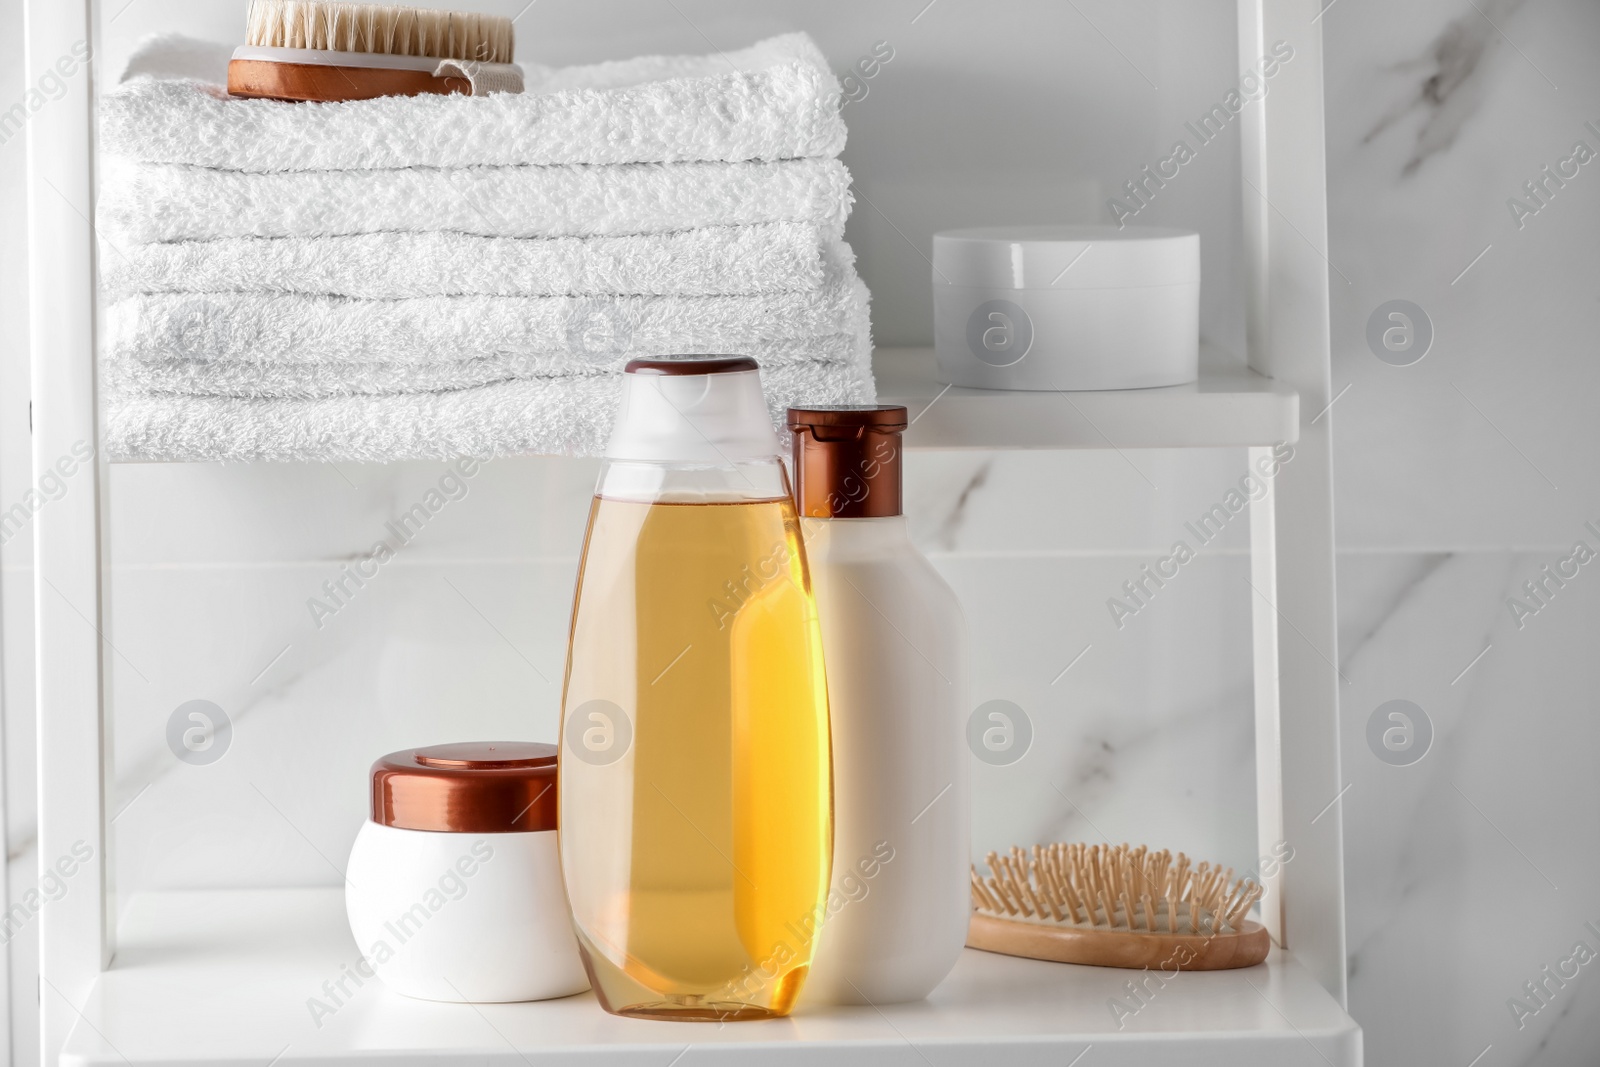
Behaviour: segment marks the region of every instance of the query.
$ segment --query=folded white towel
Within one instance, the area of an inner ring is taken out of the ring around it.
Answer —
[[[451,392],[308,400],[214,398],[112,394],[108,397],[105,444],[112,458],[156,460],[342,460],[384,462],[405,459],[489,458],[510,454],[599,455],[608,438],[618,398],[619,378],[612,376],[527,380]],[[872,403],[876,396],[869,369],[855,365],[805,363],[762,370],[763,389],[776,427],[783,427],[785,410],[790,405]]]
[[[148,244],[113,244],[101,259],[102,284],[112,296],[146,293],[272,292],[388,299],[434,296],[639,295],[702,295],[767,293],[813,289],[822,285],[824,233],[810,222],[700,228],[673,233],[609,237],[529,239],[484,237],[450,232],[397,232],[310,238],[240,238]]]
[[[566,69],[527,67],[525,93],[476,97],[427,95],[320,104],[229,98],[224,90],[226,48],[209,52],[189,39],[166,37],[147,42],[130,62],[126,80],[100,98],[101,148],[108,153],[151,162],[186,163],[231,170],[268,171],[700,160],[740,161],[837,156],[845,142],[838,83],[811,37],[798,32],[764,40],[746,49],[704,56],[652,57]],[[148,75],[198,67],[213,84]]]
[[[635,353],[576,354],[570,351],[495,354],[473,359],[402,363],[267,362],[230,360],[209,363],[174,359],[152,362],[130,359],[109,359],[102,364],[101,385],[111,392],[214,397],[276,397],[305,399],[339,396],[451,391],[516,380],[616,375]],[[864,326],[858,333],[815,338],[771,341],[740,350],[768,369],[804,363],[851,364],[863,367],[870,362],[870,337]],[[686,344],[653,349],[656,356],[699,355],[705,350]]]
[[[645,164],[610,167],[565,166],[310,172],[284,175],[248,174],[172,165],[138,165],[108,160],[98,209],[102,234],[112,244],[253,236],[319,236],[386,232],[451,231],[497,237],[584,236],[674,232],[697,227],[790,221],[814,223],[841,234],[852,202],[849,172],[836,160],[807,159],[776,163]]]
[[[122,299],[107,310],[105,354],[111,359],[216,361],[221,360],[356,363],[417,363],[479,358],[487,355],[566,351],[579,363],[590,353],[646,355],[668,352],[746,352],[773,341],[860,333],[866,329],[869,295],[854,271],[850,247],[838,242],[827,249],[826,281],[816,290],[735,296],[499,297],[487,296],[426,297],[395,300],[363,300],[344,297],[249,293],[136,295]]]

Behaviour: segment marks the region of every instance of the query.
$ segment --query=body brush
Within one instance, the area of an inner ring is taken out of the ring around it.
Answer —
[[[229,65],[228,88],[230,95],[294,101],[339,101],[430,94],[482,94],[494,91],[522,91],[521,71],[513,63],[513,21],[507,17],[329,0],[251,0],[247,18],[246,44],[236,50]]]

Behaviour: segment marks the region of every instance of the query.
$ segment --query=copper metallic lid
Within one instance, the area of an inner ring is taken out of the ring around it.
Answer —
[[[787,425],[793,435],[793,462],[797,508],[803,518],[866,518],[896,516],[902,514],[901,434],[909,425],[905,406],[874,405],[788,409]]]
[[[521,832],[555,830],[557,823],[557,747],[550,744],[518,742],[473,742],[441,745],[392,753],[374,762],[371,772],[372,820],[380,825],[413,830],[479,833]]]
[[[756,371],[760,369],[755,359],[745,356],[712,355],[685,357],[641,358],[629,361],[624,368],[624,374],[638,374],[680,376]]]

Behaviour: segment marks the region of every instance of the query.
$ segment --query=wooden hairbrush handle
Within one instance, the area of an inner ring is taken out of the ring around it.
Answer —
[[[1106,929],[1010,920],[974,912],[966,942],[969,947],[997,953],[1050,961],[1119,968],[1192,971],[1229,969],[1253,966],[1266,960],[1272,942],[1261,923],[1245,920],[1238,931],[1207,934],[1185,934],[1116,929]]]
[[[234,96],[305,102],[328,102],[371,99],[376,97],[459,94],[470,95],[473,87],[467,79],[458,77],[436,77],[427,71],[289,63],[233,58],[228,68],[228,92]]]

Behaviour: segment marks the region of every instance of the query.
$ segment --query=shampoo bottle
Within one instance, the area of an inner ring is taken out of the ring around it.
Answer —
[[[948,974],[962,951],[970,918],[968,753],[963,739],[966,677],[965,622],[956,596],[909,539],[901,499],[901,434],[907,425],[905,407],[789,409],[796,491],[827,663],[834,774],[834,863],[825,919],[806,997],[821,1003],[893,1003],[923,999]]]
[[[809,969],[829,886],[831,812],[828,713],[820,636],[796,514],[755,362],[746,358],[633,360],[622,376],[621,405],[595,493],[576,591],[566,675],[558,791],[561,864],[579,947],[599,1003],[613,1014],[722,1022],[785,1015],[795,1002]]]

